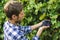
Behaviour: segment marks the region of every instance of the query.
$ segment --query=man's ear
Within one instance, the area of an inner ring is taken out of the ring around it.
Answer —
[[[12,19],[16,19],[18,17],[16,15],[12,15]]]

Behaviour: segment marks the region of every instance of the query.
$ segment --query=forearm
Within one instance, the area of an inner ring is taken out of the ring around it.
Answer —
[[[31,26],[32,31],[33,30],[36,29],[42,25],[42,22],[39,23]]]
[[[39,29],[36,35],[37,36],[39,37],[43,31],[45,29],[42,27],[40,28]]]
[[[43,30],[43,27],[39,28],[39,29],[35,37],[33,37],[33,40],[40,40],[40,37],[39,37],[41,34]]]
[[[37,36],[39,37],[41,35],[43,31],[44,30],[50,27],[48,26],[43,26],[41,27],[40,27],[36,35]]]

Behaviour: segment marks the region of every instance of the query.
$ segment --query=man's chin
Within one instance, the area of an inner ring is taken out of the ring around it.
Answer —
[[[22,19],[15,22],[18,23],[20,24],[23,20],[24,19]]]
[[[20,24],[22,22],[20,21],[16,21],[16,23]]]
[[[21,19],[20,22],[24,20],[22,19]]]

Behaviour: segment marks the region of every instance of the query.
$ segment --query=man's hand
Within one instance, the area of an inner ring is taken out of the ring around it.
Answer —
[[[41,35],[42,31],[50,27],[51,26],[43,26],[39,28],[37,34],[35,35],[39,37]]]
[[[50,20],[44,20],[41,26],[51,26],[52,24]]]
[[[39,23],[31,26],[32,31],[33,30],[43,26],[51,26],[51,24],[50,20],[44,20]]]
[[[43,30],[51,27],[49,26],[42,26]]]

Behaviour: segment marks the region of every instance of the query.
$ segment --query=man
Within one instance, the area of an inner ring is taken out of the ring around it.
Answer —
[[[36,35],[31,39],[34,40],[40,40],[39,36],[40,36],[43,30],[49,28],[51,26],[47,25],[49,26],[44,26],[40,27],[43,23],[44,21],[41,22],[37,24],[30,26],[26,26],[24,27],[20,25],[17,25],[23,20],[24,16],[24,13],[22,8],[22,4],[16,1],[9,1],[9,3],[8,1],[4,7],[4,10],[6,15],[8,18],[8,19],[4,24],[4,40],[28,40],[25,35],[29,33],[33,30],[39,28]]]

